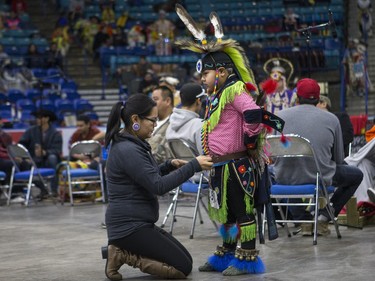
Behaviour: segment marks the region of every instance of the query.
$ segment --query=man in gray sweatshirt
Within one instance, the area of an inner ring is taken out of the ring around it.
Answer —
[[[334,216],[337,217],[341,210],[354,193],[361,182],[363,177],[362,172],[356,167],[346,165],[344,158],[343,141],[340,123],[337,117],[333,114],[327,111],[323,111],[316,107],[320,96],[320,88],[317,82],[312,79],[306,78],[300,80],[297,84],[297,106],[280,111],[277,115],[285,121],[284,134],[297,134],[309,140],[312,144],[320,166],[322,174],[322,178],[327,186],[333,185],[336,189],[330,200],[333,206],[334,212]],[[276,163],[274,169],[277,182],[281,184],[290,184],[295,185],[309,183],[314,183],[316,176],[306,160],[301,158],[297,160],[285,159]],[[328,223],[330,219],[327,210],[321,209],[319,215],[321,234],[329,234]],[[298,207],[289,209],[294,217],[298,216],[298,219],[311,219],[311,214]]]
[[[181,108],[174,108],[172,114],[170,118],[170,124],[167,129],[166,134],[166,139],[182,139],[188,142],[195,147],[197,153],[202,154],[201,137],[202,119],[198,116],[202,105],[201,98],[206,95],[202,88],[199,84],[195,83],[186,83],[180,90]]]

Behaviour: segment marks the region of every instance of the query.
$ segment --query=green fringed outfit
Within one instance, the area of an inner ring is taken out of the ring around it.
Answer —
[[[216,71],[215,81],[210,93],[209,100],[202,129],[202,146],[204,154],[211,155],[214,163],[210,177],[209,214],[212,219],[223,224],[220,230],[224,245],[218,246],[213,256],[209,257],[207,263],[199,268],[200,271],[219,271],[226,275],[236,275],[252,273],[261,273],[265,271],[264,265],[255,248],[256,234],[256,223],[254,213],[254,196],[259,184],[263,185],[262,176],[267,158],[263,151],[265,132],[261,123],[274,117],[263,111],[256,103],[259,95],[254,76],[243,48],[234,40],[230,39],[222,40],[224,35],[220,20],[216,13],[212,12],[209,17],[215,32],[216,42],[207,40],[206,35],[183,7],[177,3],[176,8],[177,14],[196,40],[184,39],[174,43],[182,49],[186,49],[203,55],[196,65],[198,72]],[[219,80],[219,70],[222,74],[226,69],[226,81]],[[237,241],[241,241],[241,248],[237,248]]]

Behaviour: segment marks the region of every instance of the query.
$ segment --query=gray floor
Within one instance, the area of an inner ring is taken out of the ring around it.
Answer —
[[[103,219],[106,206],[101,204],[83,203],[73,207],[69,205],[55,205],[51,202],[42,202],[37,205],[26,207],[15,203],[9,207],[0,206],[0,280],[23,280],[57,280],[61,281],[88,280],[107,280],[104,274],[105,261],[101,259],[100,248],[106,244],[106,232],[100,225]],[[247,275],[227,278],[218,273],[200,273],[197,269],[220,242],[219,238],[211,222],[204,215],[205,223],[197,225],[194,239],[189,239],[190,219],[179,218],[175,226],[174,234],[187,248],[191,253],[194,259],[193,273],[188,276],[188,280],[320,280],[374,280],[375,268],[375,245],[374,240],[375,228],[370,226],[361,229],[349,228],[341,226],[342,240],[338,240],[333,232],[330,236],[318,239],[318,245],[312,246],[312,238],[308,237],[295,236],[291,238],[287,238],[283,229],[279,229],[280,237],[276,240],[267,242],[263,245],[259,245],[262,257],[267,267],[267,273],[254,276]],[[138,270],[125,265],[120,270],[126,280],[161,280],[155,277],[144,274]],[[162,219],[168,204],[167,200],[162,198],[161,203],[160,219]],[[179,207],[178,212],[186,214],[193,209],[186,207]]]

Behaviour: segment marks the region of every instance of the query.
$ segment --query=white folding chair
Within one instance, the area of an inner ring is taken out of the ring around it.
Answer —
[[[8,199],[8,194],[7,190],[9,190],[9,185],[5,184],[2,184],[0,183],[0,188],[1,193],[5,196],[6,199]],[[5,180],[6,176],[5,172],[1,171],[0,172],[0,181],[1,182]]]
[[[101,144],[97,141],[91,140],[86,141],[79,141],[73,144],[71,147],[68,158],[68,162],[65,163],[65,170],[63,170],[61,174],[64,187],[68,184],[70,201],[71,206],[75,205],[74,204],[73,196],[77,194],[96,194],[98,190],[85,190],[75,187],[76,185],[87,184],[99,184],[103,203],[105,202],[104,189],[104,181],[102,165],[102,149]],[[70,168],[69,161],[75,161],[73,154],[80,154],[89,155],[93,159],[97,159],[98,163],[98,168],[94,170],[95,169],[74,168]]]
[[[31,188],[35,183],[37,181],[44,186],[44,187],[50,194],[50,182],[55,176],[55,169],[51,168],[38,168],[26,147],[20,144],[12,144],[7,147],[9,157],[13,163],[13,166],[10,180],[7,205],[11,204],[10,203],[11,196],[14,185],[23,185],[27,184],[27,191],[25,201],[25,205],[28,206],[31,196]],[[20,165],[26,161],[30,167],[28,170],[22,170]]]
[[[282,160],[287,160],[289,165],[293,159],[300,158],[304,158],[304,161],[311,161],[312,166],[316,175],[315,182],[307,184],[294,185],[282,184],[271,184],[271,198],[276,201],[271,205],[277,206],[280,213],[281,219],[275,222],[284,224],[289,237],[291,236],[287,223],[310,223],[314,224],[313,233],[313,244],[317,245],[317,229],[318,221],[319,199],[321,196],[329,203],[329,194],[334,192],[334,186],[326,187],[322,178],[322,174],[312,145],[309,140],[298,135],[289,134],[284,136],[288,139],[288,145],[280,141],[280,136],[268,136],[267,141],[269,145],[268,150],[271,160],[279,165],[284,165]],[[290,206],[302,206],[306,208],[313,208],[314,216],[312,220],[298,220],[287,217],[282,208],[286,208]],[[337,237],[341,238],[337,221],[333,214],[332,206],[328,203],[325,208],[326,208],[336,229]],[[292,198],[297,198],[305,200],[294,204],[288,200]],[[298,169],[297,165],[291,165],[290,169]],[[262,230],[264,235],[265,222],[264,220]]]
[[[208,210],[202,199],[202,190],[207,189],[209,184],[204,183],[204,173],[200,171],[199,175],[199,179],[198,183],[194,182],[190,180],[184,183],[178,187],[174,190],[174,195],[161,225],[162,229],[167,221],[170,214],[172,213],[170,228],[170,232],[172,235],[173,227],[177,217],[192,218],[192,223],[190,235],[190,239],[193,239],[197,215],[198,214],[200,219],[200,223],[203,224],[202,215],[200,209],[200,204],[208,214]],[[196,157],[198,154],[195,148],[187,141],[180,139],[169,139],[168,144],[173,157],[180,159],[189,161]],[[181,192],[185,195],[191,194],[195,196],[194,212],[192,216],[177,215],[177,207],[179,200],[179,196]],[[217,230],[217,226],[215,222],[213,222],[216,228]]]

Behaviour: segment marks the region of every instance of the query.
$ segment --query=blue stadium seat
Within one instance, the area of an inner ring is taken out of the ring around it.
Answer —
[[[84,99],[75,99],[73,102],[76,114],[81,114],[85,112],[91,112],[93,110],[93,106],[88,100]]]
[[[340,54],[339,50],[324,50],[325,62],[325,64],[326,68],[331,69],[337,69],[337,68],[340,64]]]
[[[24,111],[29,111],[31,112],[36,110],[36,108],[35,104],[32,100],[25,98],[24,98],[16,101],[16,112],[20,112],[26,110]]]
[[[26,37],[26,38],[21,37],[19,38],[14,38],[14,45],[17,46],[29,46],[31,41],[30,40],[30,39]]]
[[[26,129],[30,127],[30,123],[28,122],[24,122],[21,120],[17,120],[19,121],[13,122],[13,128],[16,129]]]
[[[39,109],[44,109],[49,110],[53,112],[56,112],[56,107],[53,100],[47,99],[36,100],[36,107]]]
[[[6,94],[2,93],[0,93],[0,104],[3,104],[7,102],[8,100],[8,98]]]
[[[4,49],[5,52],[10,56],[22,56],[26,55],[27,51],[27,47],[25,46],[18,46],[14,45],[12,46],[6,46]]]
[[[15,104],[17,100],[22,99],[26,98],[25,97],[24,93],[21,90],[17,89],[9,89],[7,92],[8,99],[11,103]]]
[[[2,47],[13,46],[15,45],[15,39],[12,37],[4,37],[0,38],[0,44],[4,46]]]
[[[33,74],[36,78],[43,78],[47,77],[47,73],[45,69],[41,68],[32,68],[31,70]]]
[[[43,89],[42,93],[43,99],[48,99],[54,102],[58,99],[62,98],[61,97],[60,92],[59,94],[56,90],[48,88],[47,89]]]
[[[1,104],[0,107],[0,115],[3,120],[5,119],[11,121],[13,120],[13,115],[12,106],[9,104]]]
[[[62,75],[60,70],[56,68],[50,68],[46,70],[46,75],[44,79],[43,80],[42,79],[43,83],[56,85],[59,84],[59,79],[60,81],[61,75]]]
[[[342,47],[342,42],[337,38],[326,38],[324,41],[324,48],[327,50],[340,50]]]
[[[60,82],[61,91],[62,90],[69,89],[73,90],[77,90],[78,88],[78,86],[76,82],[72,80],[62,79]]]
[[[36,89],[29,89],[25,91],[25,95],[27,99],[35,101],[41,98],[42,98],[42,92],[40,90]]]
[[[93,111],[88,111],[90,112],[85,112],[84,114],[89,117],[91,121],[98,121],[99,119],[99,117],[97,113]]]
[[[63,94],[63,95],[67,100],[74,101],[76,99],[80,98],[80,97],[79,93],[74,89],[66,88],[62,90]]]
[[[33,114],[34,110],[25,110],[27,109],[20,111],[20,117],[21,123],[24,123],[25,125],[30,124],[35,121],[36,118],[35,117]]]
[[[75,111],[75,110],[74,106],[73,101],[66,99],[57,99],[55,102],[55,106],[57,111],[60,112],[70,112],[74,113]]]

